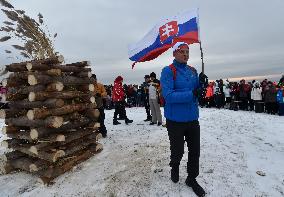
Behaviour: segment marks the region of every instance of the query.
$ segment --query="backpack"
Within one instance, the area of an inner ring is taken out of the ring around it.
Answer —
[[[165,100],[163,96],[162,95],[161,90],[159,93],[159,99],[158,99],[160,106],[165,106]],[[169,66],[173,74],[173,79],[175,82],[176,78],[176,75],[177,71],[173,63],[170,65]],[[193,67],[188,65],[188,66],[193,72],[197,73],[196,69]],[[160,89],[162,90],[162,86]]]

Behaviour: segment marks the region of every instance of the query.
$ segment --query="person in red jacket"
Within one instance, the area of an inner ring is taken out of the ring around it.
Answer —
[[[124,89],[122,85],[123,79],[121,76],[119,76],[115,79],[112,94],[112,98],[115,106],[115,110],[113,120],[113,125],[117,125],[122,123],[118,122],[117,117],[118,114],[121,114],[123,119],[125,120],[125,124],[132,123],[133,121],[134,120],[129,120],[126,115],[125,104],[125,96]]]

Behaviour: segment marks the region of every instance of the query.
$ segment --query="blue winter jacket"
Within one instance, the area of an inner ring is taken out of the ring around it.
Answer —
[[[165,100],[164,115],[167,119],[178,122],[187,122],[199,119],[198,99],[193,95],[193,90],[199,88],[199,79],[196,71],[185,64],[180,63],[175,60],[174,59],[173,63],[176,69],[176,79],[174,80],[174,76],[173,72],[169,66],[164,67],[162,71],[161,76],[160,83],[161,81],[162,94]]]
[[[277,92],[277,102],[280,103],[284,103],[283,96],[283,92],[280,88]]]

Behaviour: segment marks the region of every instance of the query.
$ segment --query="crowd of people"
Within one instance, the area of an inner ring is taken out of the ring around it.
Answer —
[[[199,92],[199,106],[210,108],[212,107],[236,110],[254,111],[258,113],[263,113],[284,115],[283,104],[284,74],[278,83],[265,79],[261,82],[254,80],[247,82],[244,79],[239,82],[231,82],[222,79],[210,82],[203,87]],[[134,85],[132,84],[128,85],[124,84],[123,89],[125,94],[124,98],[126,107],[146,107],[147,121],[151,121],[151,117],[149,99],[149,87],[152,82],[149,74],[144,76],[145,81],[140,85]],[[112,97],[113,85],[104,85],[107,93],[104,104],[106,110],[114,109],[114,104]],[[158,85],[156,91],[159,103],[162,107],[163,104],[160,98],[160,89]],[[157,81],[155,72],[151,74],[157,82]]]
[[[282,76],[278,83],[270,81],[266,79],[260,82],[253,80],[250,82],[246,82],[243,78],[239,83],[235,82],[223,81],[222,79],[211,82],[200,92],[201,96],[199,98],[199,105],[202,107],[208,107],[225,108],[235,110],[239,110],[254,111],[258,113],[264,112],[270,114],[275,114],[284,115],[283,100],[284,76]]]

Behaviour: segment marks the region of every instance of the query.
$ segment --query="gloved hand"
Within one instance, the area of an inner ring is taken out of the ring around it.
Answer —
[[[199,75],[199,82],[202,84],[208,84],[208,78],[202,71]]]

